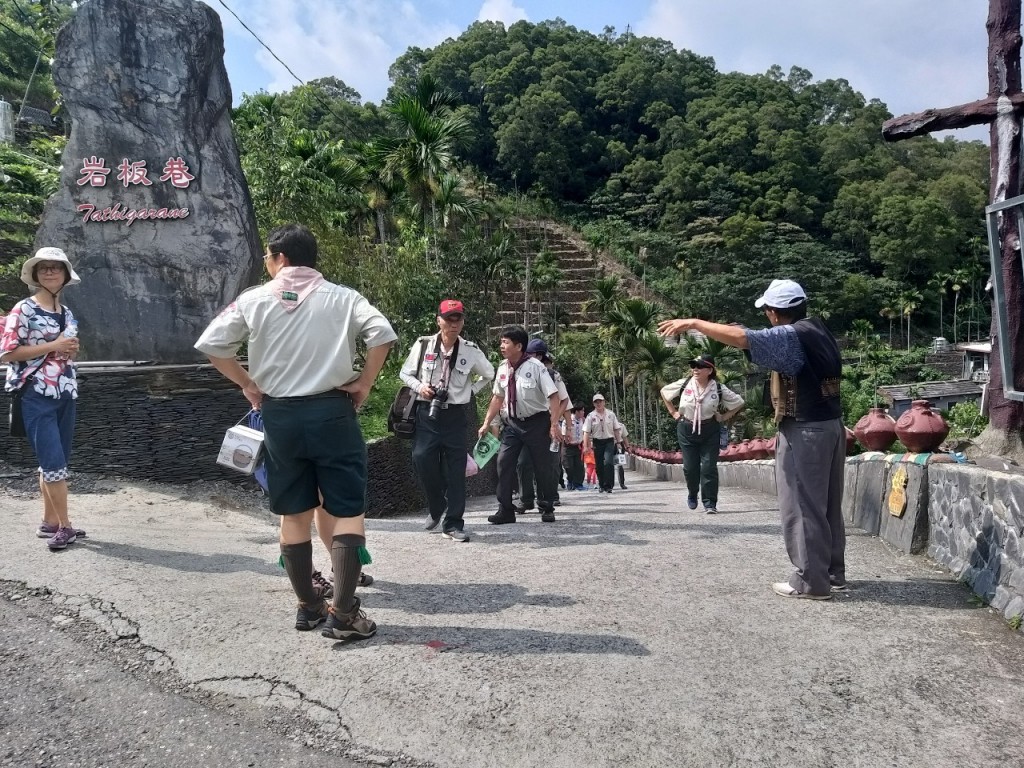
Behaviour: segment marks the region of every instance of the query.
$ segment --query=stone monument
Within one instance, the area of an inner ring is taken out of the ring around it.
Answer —
[[[246,287],[258,281],[262,248],[230,121],[231,92],[223,60],[223,33],[219,17],[210,7],[192,0],[161,0],[156,4],[121,0],[89,0],[58,34],[54,78],[73,126],[65,151],[59,191],[47,202],[34,246],[57,246],[68,252],[83,283],[67,290],[65,298],[81,322],[82,359],[190,362],[200,359],[191,346],[212,317]]]

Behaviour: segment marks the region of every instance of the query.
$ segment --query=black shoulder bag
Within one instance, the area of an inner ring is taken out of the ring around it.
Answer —
[[[388,429],[397,437],[403,439],[410,439],[414,437],[416,425],[417,393],[408,386],[402,386],[397,393],[389,411],[387,422]],[[420,339],[420,352],[416,375],[417,380],[420,376],[427,343]]]

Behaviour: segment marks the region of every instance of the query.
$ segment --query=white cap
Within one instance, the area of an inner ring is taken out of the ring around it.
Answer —
[[[602,393],[597,393],[593,396],[592,401],[596,402],[597,401],[602,401],[606,399],[604,397]]]
[[[786,279],[777,279],[772,281],[770,285],[763,295],[755,301],[755,307],[760,308],[766,306],[771,308],[786,309],[806,302],[807,298],[803,288],[796,282]]]
[[[37,263],[44,261],[53,261],[66,263],[69,278],[64,285],[74,285],[80,283],[80,280],[64,251],[55,247],[42,247],[30,258],[26,260],[22,266],[20,277],[23,283],[32,288],[38,288],[42,287],[32,278],[33,268]]]

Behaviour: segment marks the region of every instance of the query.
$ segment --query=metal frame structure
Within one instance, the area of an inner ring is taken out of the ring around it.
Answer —
[[[996,314],[999,344],[999,355],[1003,384],[1003,397],[1013,401],[1024,402],[1024,391],[1017,390],[1011,356],[1013,346],[1009,341],[1009,332],[1005,288],[1003,276],[1001,251],[998,230],[998,214],[1012,209],[1017,218],[1018,237],[1024,236],[1024,196],[1018,196],[1001,202],[992,204],[986,207],[986,212],[993,292],[993,307]],[[1022,255],[1022,268],[1024,268],[1024,255]],[[1019,243],[1017,251],[1022,251]]]

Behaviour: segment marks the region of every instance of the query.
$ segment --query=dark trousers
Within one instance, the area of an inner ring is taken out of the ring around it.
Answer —
[[[716,507],[718,500],[719,479],[717,465],[720,448],[720,427],[716,419],[710,419],[701,423],[701,433],[694,433],[690,421],[681,420],[677,422],[677,437],[683,457],[683,467],[689,498],[699,498],[705,507]]]
[[[554,466],[549,449],[550,441],[550,416],[548,412],[542,412],[526,419],[510,419],[503,428],[497,460],[498,481],[497,486],[498,515],[513,516],[512,493],[518,479],[517,468],[520,456],[524,451],[530,453],[537,489],[537,505],[541,511],[553,511],[556,485]]]
[[[467,405],[454,405],[439,411],[436,419],[429,419],[429,407],[425,403],[418,406],[416,429],[413,441],[412,458],[414,469],[426,496],[429,513],[433,519],[438,520],[444,515],[442,530],[463,530],[465,505],[465,475],[467,456]]]
[[[612,490],[615,482],[614,474],[615,458],[616,451],[614,438],[594,439],[593,444],[596,462],[596,470],[600,488],[606,490]]]
[[[517,471],[519,486],[520,499],[524,507],[533,507],[535,500],[535,473],[533,467],[533,461],[528,451],[521,451],[517,466]],[[560,452],[551,452],[549,440],[549,454],[555,476],[555,487],[553,501],[560,501],[557,487],[557,483],[560,473]]]
[[[844,427],[839,419],[815,422],[800,422],[787,418],[779,425],[775,464],[782,528],[787,551],[795,570],[789,581],[794,589],[807,594],[826,595],[830,593],[830,581],[845,582],[845,528],[842,513],[842,502],[844,487],[846,437]]]
[[[582,450],[581,445],[564,444],[563,449],[563,464],[566,474],[568,487],[582,486],[584,482],[585,472],[582,456]]]

